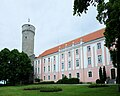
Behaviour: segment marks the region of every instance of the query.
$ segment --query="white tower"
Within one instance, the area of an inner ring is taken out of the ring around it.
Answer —
[[[31,57],[33,54],[34,56],[34,39],[35,31],[35,27],[33,25],[29,24],[24,24],[22,27],[22,51],[26,53],[27,55]]]

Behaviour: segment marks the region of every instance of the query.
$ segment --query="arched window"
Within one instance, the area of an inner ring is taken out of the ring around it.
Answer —
[[[88,73],[88,77],[92,77],[92,71],[89,71]]]

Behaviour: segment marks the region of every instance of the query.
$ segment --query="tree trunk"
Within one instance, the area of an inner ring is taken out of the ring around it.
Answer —
[[[118,92],[120,92],[120,64],[117,64],[117,76],[118,88]]]
[[[120,36],[118,37],[117,48],[117,49],[116,53],[117,51],[116,55],[117,65],[117,76],[118,88],[118,92],[120,92]]]

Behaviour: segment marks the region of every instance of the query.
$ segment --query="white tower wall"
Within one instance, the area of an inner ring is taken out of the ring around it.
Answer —
[[[24,24],[22,27],[22,51],[26,53],[28,56],[32,56],[34,53],[34,39],[35,31],[35,27],[33,25],[29,24]]]

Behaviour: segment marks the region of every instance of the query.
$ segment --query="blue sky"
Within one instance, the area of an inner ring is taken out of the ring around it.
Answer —
[[[10,50],[14,49],[18,49],[20,52],[22,48],[22,29],[21,27],[22,25],[27,23],[28,18],[30,18],[31,22],[30,23],[36,27],[35,38],[35,47],[34,51],[36,56],[37,56],[47,49],[54,47],[58,45],[77,38],[84,35],[95,31],[105,27],[104,25],[99,24],[99,23],[96,19],[97,12],[95,7],[89,7],[89,12],[88,10],[87,14],[83,14],[81,17],[73,16],[73,0],[0,0],[1,4],[0,2],[0,34],[1,32],[0,39],[0,50],[2,50],[4,48],[9,48]]]

